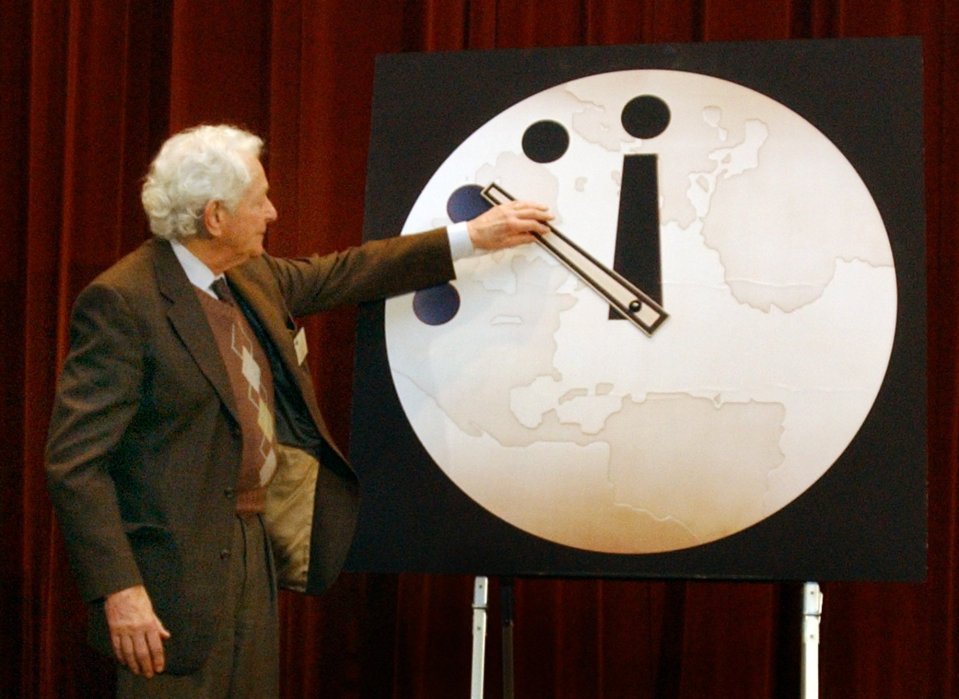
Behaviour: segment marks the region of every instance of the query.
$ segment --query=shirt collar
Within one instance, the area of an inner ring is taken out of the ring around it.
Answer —
[[[191,284],[216,299],[216,295],[210,288],[211,284],[218,278],[211,270],[184,245],[178,241],[174,240],[170,244],[175,255]]]

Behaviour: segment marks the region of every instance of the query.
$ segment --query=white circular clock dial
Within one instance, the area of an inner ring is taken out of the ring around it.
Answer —
[[[470,135],[436,171],[409,212],[404,234],[450,222],[436,217],[463,186],[496,183],[518,198],[542,201],[556,214],[555,227],[607,267],[613,267],[618,232],[623,166],[629,156],[657,155],[661,302],[669,317],[651,337],[623,319],[611,320],[604,300],[536,244],[457,262],[457,279],[447,288],[388,300],[384,330],[392,379],[407,419],[431,458],[464,493],[492,514],[535,536],[584,550],[628,554],[667,552],[710,542],[743,530],[782,509],[817,481],[840,456],[867,417],[887,370],[896,322],[897,294],[893,259],[882,218],[855,168],[819,130],[779,102],[741,85],[700,74],[655,70],[630,70],[589,76],[547,89],[508,108]],[[668,126],[652,138],[634,138],[622,125],[623,108],[639,96],[654,96],[668,107]],[[523,153],[526,129],[543,121],[559,123],[569,142],[539,163]]]

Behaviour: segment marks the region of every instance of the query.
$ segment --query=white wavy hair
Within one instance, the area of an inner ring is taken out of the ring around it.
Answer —
[[[166,141],[151,164],[142,189],[141,200],[154,236],[170,240],[180,240],[204,233],[203,218],[204,209],[209,201],[222,201],[230,212],[234,211],[252,178],[245,160],[247,156],[259,158],[263,147],[263,140],[251,133],[231,125],[202,125],[177,133]]]

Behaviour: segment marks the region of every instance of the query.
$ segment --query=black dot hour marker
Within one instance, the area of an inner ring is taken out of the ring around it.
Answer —
[[[555,121],[549,120],[543,120],[530,125],[523,134],[522,145],[524,154],[534,162],[543,163],[553,162],[564,155],[569,145],[569,134],[564,126]]]
[[[668,127],[670,120],[670,110],[663,100],[652,95],[643,95],[632,99],[624,106],[621,117],[622,124],[627,133],[637,138],[644,139],[651,139],[661,134]]]

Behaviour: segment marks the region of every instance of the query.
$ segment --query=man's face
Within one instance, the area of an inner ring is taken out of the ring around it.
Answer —
[[[236,209],[232,213],[224,210],[221,229],[220,243],[229,248],[236,257],[238,262],[242,262],[264,253],[263,242],[267,225],[277,219],[277,213],[268,196],[269,187],[263,167],[256,157],[248,157],[247,162],[253,180],[245,191]]]

